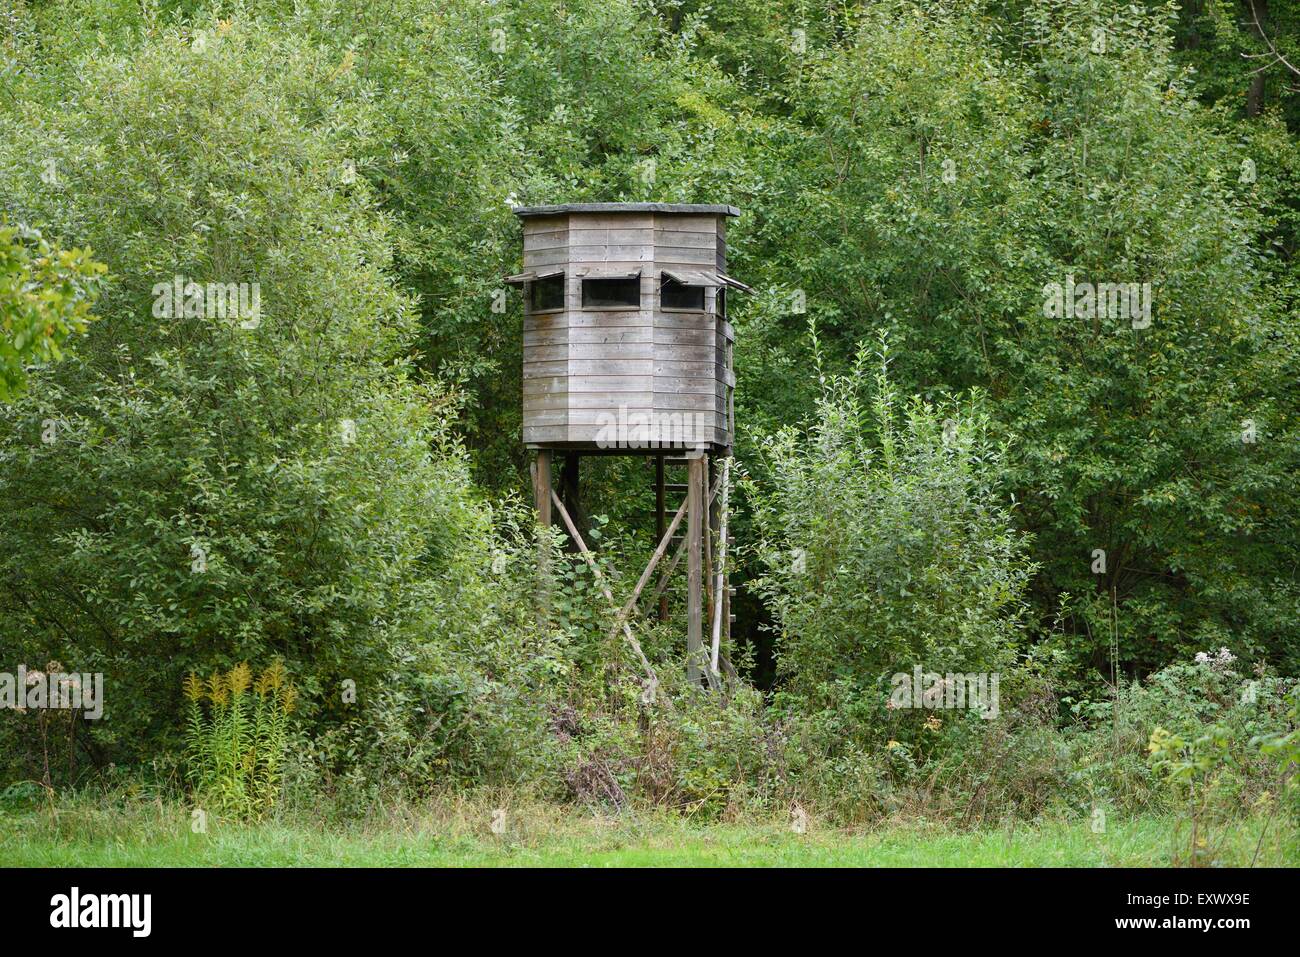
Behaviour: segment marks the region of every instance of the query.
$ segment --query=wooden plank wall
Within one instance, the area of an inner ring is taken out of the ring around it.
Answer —
[[[725,235],[721,216],[653,213],[573,213],[548,217],[530,217],[524,221],[524,270],[544,272],[561,267],[566,271],[566,309],[534,316],[526,309],[524,324],[523,412],[525,444],[596,443],[606,416],[622,416],[631,423],[643,422],[703,424],[705,441],[730,446],[726,402],[730,371],[724,367],[725,343],[731,329],[715,315],[716,289],[707,290],[705,312],[658,311],[660,270],[725,270]],[[642,309],[582,310],[580,289],[583,277],[641,270]]]
[[[562,441],[567,437],[568,387],[567,367],[557,371],[551,358],[559,349],[567,357],[569,326],[564,311],[533,315],[525,286],[525,312],[523,338],[523,437],[526,444]],[[546,272],[557,268],[569,270],[568,215],[532,218],[524,221],[524,270]]]
[[[722,416],[725,388],[719,377],[716,343],[716,288],[706,290],[705,313],[682,311],[658,311],[655,315],[655,351],[656,357],[655,412],[662,419],[672,416],[690,417],[693,423],[697,413],[705,413],[706,441],[726,445],[725,420]],[[655,270],[714,272],[717,266],[719,215],[676,215],[657,216],[655,235]]]

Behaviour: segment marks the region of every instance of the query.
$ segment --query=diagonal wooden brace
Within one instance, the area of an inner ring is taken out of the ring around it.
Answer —
[[[605,596],[612,607],[616,607],[616,603],[601,571],[559,496],[552,489],[551,498],[565,525]],[[652,702],[658,685],[657,675],[625,620],[621,624],[625,638],[645,671],[648,683],[647,696]]]
[[[687,542],[683,539],[678,545],[674,555],[655,587],[651,600],[656,602],[665,589],[673,573],[686,551]],[[710,506],[721,488],[721,481],[714,485],[709,497]]]
[[[607,638],[612,639],[618,630],[625,622],[630,614],[634,611],[637,600],[666,551],[671,540],[686,513],[688,503],[684,500],[658,545],[655,552],[636,585],[630,597],[619,612]]]

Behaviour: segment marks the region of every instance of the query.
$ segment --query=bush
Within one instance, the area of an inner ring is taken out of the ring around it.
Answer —
[[[52,246],[36,229],[21,228],[0,228],[0,402],[6,401],[21,390],[26,381],[25,365],[62,358],[61,347],[71,335],[82,333],[93,318],[90,312],[97,291],[97,280],[106,270],[105,265],[94,261],[89,252],[75,249],[63,251]]]
[[[1225,651],[1200,653],[1194,661],[1176,662],[1138,682],[1123,684],[1116,698],[1064,699],[1078,722],[1067,733],[1075,799],[1081,807],[1093,801],[1131,812],[1167,808],[1173,795],[1147,759],[1153,735],[1191,743],[1210,735],[1232,761],[1215,770],[1212,804],[1218,808],[1251,806],[1268,792],[1275,795],[1279,785],[1276,766],[1251,742],[1286,726],[1286,695],[1295,682],[1260,669],[1249,679],[1237,670],[1236,659]]]
[[[415,301],[395,286],[390,228],[365,180],[350,176],[345,162],[376,117],[342,91],[349,82],[323,51],[248,23],[204,34],[205,45],[176,29],[152,31],[126,56],[90,53],[57,102],[26,101],[0,116],[0,193],[6,214],[49,225],[51,233],[103,249],[113,277],[73,358],[34,373],[26,396],[0,409],[0,581],[0,659],[63,660],[73,670],[105,673],[105,715],[82,741],[96,764],[140,763],[181,750],[182,676],[279,656],[301,684],[301,716],[324,770],[354,759],[366,777],[497,774],[509,748],[527,752],[528,693],[553,657],[526,618],[518,586],[492,574],[495,515],[470,484],[468,458],[451,429],[461,407],[452,395],[414,370]],[[186,283],[256,283],[258,292],[236,316],[192,309],[164,302],[177,275]],[[28,175],[31,155],[56,159],[61,188],[49,189]],[[507,748],[504,727],[517,719],[521,733]],[[57,423],[51,441],[42,441],[45,420]]]
[[[1278,773],[1280,795],[1285,807],[1295,821],[1300,822],[1300,682],[1297,682],[1287,696],[1289,707],[1286,713],[1286,723],[1281,729],[1258,735],[1251,743],[1259,746],[1262,753],[1274,760]]]
[[[917,400],[904,405],[887,376],[887,354],[882,350],[874,397],[865,405],[855,385],[867,358],[860,354],[856,376],[827,378],[814,423],[806,430],[785,428],[762,444],[764,484],[744,483],[761,538],[756,550],[763,569],[755,584],[776,619],[778,670],[784,692],[810,712],[831,709],[856,716],[850,736],[864,743],[884,728],[890,675],[920,667],[933,672],[996,672],[1008,666],[1022,635],[1023,591],[1034,569],[996,491],[1000,449],[994,446],[977,396],[966,406],[936,406]]]

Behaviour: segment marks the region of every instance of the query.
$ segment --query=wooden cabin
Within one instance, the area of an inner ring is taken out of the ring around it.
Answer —
[[[662,454],[669,450],[729,451],[733,440],[733,333],[726,311],[728,291],[750,289],[726,274],[726,222],[740,212],[730,205],[639,203],[581,203],[515,208],[523,223],[523,271],[505,280],[522,288],[525,305],[523,340],[523,440],[532,449]]]

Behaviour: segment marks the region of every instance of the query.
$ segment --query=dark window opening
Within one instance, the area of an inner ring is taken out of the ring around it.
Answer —
[[[640,307],[640,275],[625,277],[584,279],[582,285],[582,307],[587,308]]]
[[[727,290],[725,286],[718,289],[717,295],[716,310],[719,317],[725,320],[727,317]]]
[[[705,307],[705,286],[686,285],[666,276],[661,285],[661,310],[680,310],[703,311]]]
[[[563,274],[557,275],[535,280],[530,283],[530,307],[533,312],[556,310],[564,308],[565,278]]]

